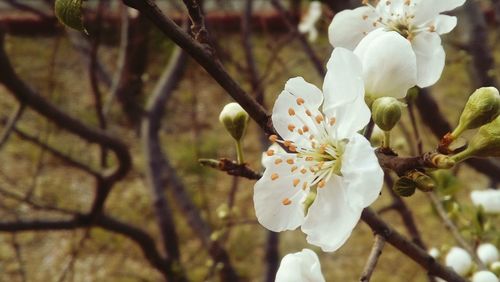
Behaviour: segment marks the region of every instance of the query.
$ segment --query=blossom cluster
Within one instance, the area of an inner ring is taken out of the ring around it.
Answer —
[[[409,89],[416,86],[423,87],[431,86],[439,80],[445,64],[445,55],[440,36],[453,30],[457,23],[456,17],[440,14],[461,6],[466,0],[390,0],[371,4],[366,0],[363,6],[353,10],[346,10],[336,14],[328,29],[329,40],[334,49],[326,65],[327,71],[321,89],[299,77],[289,79],[273,106],[272,121],[278,135],[269,137],[274,144],[263,156],[264,174],[254,187],[254,205],[258,221],[269,230],[278,232],[300,228],[307,235],[306,240],[326,252],[336,251],[347,241],[361,216],[363,209],[371,205],[379,196],[383,183],[383,173],[371,144],[360,132],[366,128],[372,116],[372,107],[377,99],[388,97],[395,100],[405,98]],[[310,250],[305,249],[301,252],[287,255],[283,259],[275,281],[324,281],[317,256]],[[316,21],[321,18],[321,2],[312,1],[308,14],[299,27],[300,32],[310,33],[310,39],[314,40],[318,33],[314,26]]]

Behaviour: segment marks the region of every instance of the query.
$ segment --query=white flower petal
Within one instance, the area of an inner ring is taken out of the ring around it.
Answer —
[[[457,23],[457,18],[453,16],[443,15],[438,15],[435,20],[434,22],[435,30],[438,34],[442,35],[450,32],[456,27]]]
[[[312,118],[305,113],[307,109],[314,117],[319,114],[318,108],[322,104],[323,98],[323,93],[314,85],[306,82],[302,77],[297,77],[289,80],[285,85],[285,89],[278,97],[274,105],[272,116],[273,125],[283,139],[292,141],[300,145],[310,142],[306,135],[301,135],[299,129],[306,126],[310,129],[310,133],[315,134],[316,127]]]
[[[420,0],[415,8],[415,14],[414,23],[421,24],[433,19],[439,14],[446,11],[450,11],[464,4],[466,0],[446,0],[442,1],[430,0]]]
[[[323,107],[323,112],[330,118],[334,117],[337,121],[336,123],[338,136],[335,136],[340,139],[349,137],[356,132],[362,129],[369,121],[371,114],[364,100],[364,89],[362,77],[362,68],[359,59],[349,50],[342,48],[336,48],[333,52],[327,64],[327,73],[324,81],[323,88],[325,99]],[[355,111],[356,115],[351,114]]]
[[[302,189],[304,181],[311,183],[312,177],[312,173],[308,170],[303,174],[300,172],[305,162],[296,158],[296,154],[278,153],[266,161],[267,168],[262,178],[254,185],[254,204],[257,218],[260,223],[269,230],[277,232],[287,230],[294,230],[304,222],[304,208],[302,202],[307,193]],[[293,164],[287,163],[287,159],[293,161]],[[300,182],[294,183],[297,178]],[[282,161],[277,162],[278,158]],[[297,168],[291,171],[296,166]]]
[[[368,140],[359,134],[355,134],[346,146],[342,161],[342,168],[341,170],[346,191],[347,199],[351,207],[361,209],[370,205],[379,197],[383,184],[383,179],[384,173],[372,148]]]
[[[343,47],[352,50],[356,47],[363,37],[375,28],[373,24],[376,18],[375,11],[370,7],[364,6],[351,10],[345,10],[335,15],[329,27],[329,40],[333,47]]]
[[[354,52],[362,60],[363,72],[363,76],[365,83],[365,90],[367,94],[376,97],[389,96],[397,98],[402,98],[406,96],[407,90],[415,85],[417,81],[417,66],[415,54],[407,40],[397,33],[392,31],[387,32],[382,29],[379,29],[372,32],[362,40]]]
[[[484,271],[479,271],[474,274],[472,278],[472,282],[499,282],[499,280],[495,274],[489,271],[486,271],[482,270]]]
[[[324,282],[325,280],[321,272],[321,267],[320,262],[316,254],[312,251],[308,249],[304,249],[300,252],[286,255],[282,260],[279,268],[276,274],[275,282],[294,282],[298,281],[317,282]]]
[[[445,259],[445,264],[453,269],[458,274],[462,276],[466,275],[469,271],[472,265],[472,260],[469,254],[464,249],[457,247],[453,247],[448,253]]]
[[[479,246],[476,251],[478,256],[483,263],[487,265],[491,264],[494,262],[499,260],[499,252],[495,245],[494,245],[490,243],[484,243]]]
[[[321,247],[324,252],[332,252],[338,249],[346,242],[360,218],[362,209],[354,209],[348,204],[341,178],[337,176],[333,176],[326,184],[325,187],[318,189],[318,193],[314,202],[310,207],[304,223],[302,225],[302,231],[307,234],[307,243]]]
[[[263,152],[262,155],[261,162],[263,167],[266,168],[270,165],[268,164],[276,159],[275,158],[274,156],[269,156],[268,153],[266,153],[270,151],[272,151],[281,155],[281,154],[285,154],[287,152],[277,143],[273,143],[268,149],[268,151],[266,152]]]
[[[476,206],[482,206],[487,213],[500,213],[500,190],[484,190],[482,191],[472,191],[470,195],[473,203]]]
[[[445,62],[445,53],[441,44],[441,40],[438,34],[433,32],[420,32],[411,42],[417,58],[418,78],[417,85],[420,87],[427,87],[432,85],[438,81],[444,68]]]

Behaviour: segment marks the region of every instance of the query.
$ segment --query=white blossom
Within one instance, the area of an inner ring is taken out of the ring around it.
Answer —
[[[316,254],[312,251],[308,249],[304,249],[300,252],[286,255],[282,260],[279,268],[277,272],[275,281],[278,282],[324,282],[325,280],[322,274],[319,260]]]
[[[440,251],[436,248],[431,248],[430,250],[429,248],[428,254],[432,257],[436,259],[437,258],[440,256]]]
[[[500,213],[500,190],[482,190],[480,191],[472,191],[470,195],[472,201],[475,206],[482,206],[487,213]]]
[[[440,36],[453,30],[457,23],[456,17],[440,14],[443,12],[452,10],[462,5],[466,0],[392,0],[390,1],[378,1],[377,5],[373,6],[366,1],[368,5],[352,10],[344,10],[335,16],[329,28],[329,35],[330,43],[335,47],[342,47],[354,50],[363,38],[375,31],[379,34],[386,32],[396,32],[409,41],[416,57],[417,67],[417,86],[426,87],[432,85],[440,78],[445,62],[445,55]]]
[[[494,245],[490,243],[484,243],[479,246],[476,251],[478,256],[483,263],[487,265],[491,264],[499,259],[499,252],[495,245]]]
[[[472,265],[472,260],[468,252],[463,249],[458,247],[453,247],[448,253],[445,259],[445,264],[450,267],[461,276],[465,276],[469,271]]]
[[[472,282],[499,282],[499,280],[494,273],[493,273],[489,271],[479,271],[475,273],[472,278]]]
[[[306,15],[302,18],[300,24],[299,22],[298,28],[299,32],[304,34],[309,33],[309,41],[313,42],[317,40],[318,32],[316,26],[317,21],[321,18],[322,11],[321,2],[319,1],[311,1],[309,5],[309,9]]]
[[[278,96],[273,109],[272,120],[275,128],[283,140],[277,140],[276,135],[273,140],[284,144],[291,153],[269,150],[263,164],[266,168],[262,178],[255,184],[254,201],[257,219],[264,227],[276,232],[295,229],[300,226],[303,232],[307,234],[307,242],[319,246],[325,251],[334,251],[344,244],[359,220],[362,210],[378,198],[383,182],[383,172],[369,142],[357,132],[365,127],[370,118],[370,112],[364,100],[364,89],[362,77],[362,69],[359,59],[351,52],[342,48],[338,48],[333,51],[332,56],[327,65],[328,70],[323,86],[323,92],[300,77],[291,79],[286,83],[284,91]],[[312,203],[307,202],[312,198],[310,192],[317,195]]]

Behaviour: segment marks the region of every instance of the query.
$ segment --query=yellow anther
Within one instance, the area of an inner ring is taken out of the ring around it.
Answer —
[[[293,166],[291,169],[291,171],[292,173],[296,171],[298,168],[297,166]]]
[[[323,188],[325,186],[325,182],[326,181],[323,180],[319,181],[318,186],[319,188]]]
[[[273,180],[273,181],[279,178],[279,175],[277,173],[273,173],[271,176],[271,180]]]
[[[288,126],[288,130],[291,132],[293,132],[296,126],[292,124],[289,124]]]
[[[312,161],[315,159],[313,157],[309,156],[304,159],[307,161]]]
[[[305,174],[307,171],[307,169],[305,168],[303,168],[299,171],[303,174]]]
[[[300,182],[300,179],[294,179],[293,182],[294,187],[297,187]]]
[[[302,188],[304,190],[306,190],[308,185],[307,186],[307,182],[304,182]]]
[[[288,147],[292,145],[292,142],[288,140],[286,140],[283,142],[284,146]]]
[[[286,162],[291,165],[295,164],[294,163],[294,160],[292,159],[287,159]]]
[[[429,26],[429,31],[431,32],[435,32],[436,31],[436,27],[434,25],[430,25],[432,26]]]
[[[336,122],[336,118],[332,117],[334,118],[330,118],[330,123],[329,121],[330,126],[333,126]]]
[[[308,132],[309,130],[308,126],[304,125],[302,129],[303,129],[304,132]]]
[[[297,147],[295,145],[291,145],[288,147],[289,151],[293,152],[297,152]]]
[[[302,129],[298,129],[298,131],[299,135],[303,135],[304,133]]]
[[[318,124],[320,124],[324,119],[324,117],[320,114],[316,116],[315,119]]]
[[[308,116],[312,116],[312,115],[311,111],[307,109],[306,111],[305,111]]]
[[[277,165],[283,162],[283,160],[281,159],[276,159],[274,163]]]
[[[295,114],[295,112],[293,108],[289,108],[288,111],[288,112],[290,116],[294,116]]]
[[[266,152],[267,156],[273,156],[275,152],[273,151],[275,150],[270,150],[272,149],[269,150]]]
[[[271,135],[270,134],[269,139],[271,142],[276,142],[278,140],[278,136],[276,135]]]
[[[293,202],[288,198],[286,198],[282,200],[282,204],[286,206],[291,204]]]
[[[366,20],[368,17],[368,15],[363,15],[362,18],[364,20]]]
[[[296,102],[299,106],[305,103],[304,99],[299,97],[300,98],[297,98]]]

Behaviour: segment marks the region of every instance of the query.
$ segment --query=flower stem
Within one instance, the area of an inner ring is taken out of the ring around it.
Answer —
[[[238,164],[244,164],[244,157],[243,153],[242,144],[241,140],[237,140],[236,142],[236,146],[237,160]]]
[[[390,131],[384,131],[384,139],[383,146],[386,148],[390,148],[391,144],[390,139]]]
[[[461,162],[469,158],[472,154],[471,150],[467,149],[463,151],[456,154],[452,156],[451,155],[451,159],[457,163]]]

